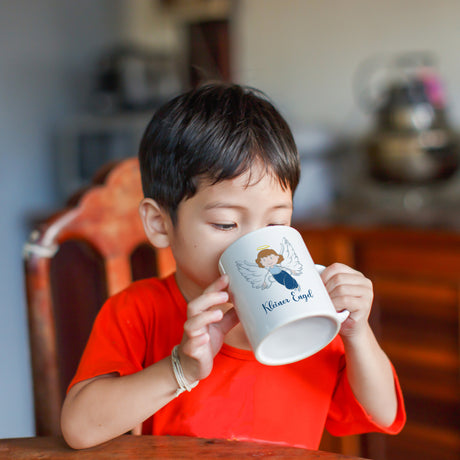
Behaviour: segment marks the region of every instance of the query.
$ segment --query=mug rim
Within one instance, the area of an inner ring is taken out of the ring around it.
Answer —
[[[294,363],[312,356],[330,344],[336,337],[340,331],[341,323],[333,314],[327,313],[320,314],[313,314],[307,315],[293,319],[272,329],[259,343],[254,352],[257,360],[263,364],[276,366]],[[267,360],[260,356],[260,349],[264,342],[281,329],[298,321],[304,320],[310,318],[323,318],[331,320],[335,324],[336,328],[330,339],[326,342],[324,342],[308,352],[299,353],[293,357],[287,359],[283,359],[267,361]]]
[[[272,329],[259,343],[254,351],[257,361],[268,366],[280,366],[286,364],[291,364],[314,355],[330,344],[337,336],[340,330],[341,323],[335,316],[329,313],[323,313],[319,314],[312,314],[293,319]],[[327,342],[324,342],[311,350],[296,354],[296,355],[286,359],[281,359],[268,361],[260,355],[260,349],[264,342],[266,342],[270,337],[281,329],[294,323],[308,318],[323,318],[331,320],[336,325],[335,330]]]
[[[289,231],[293,231],[301,236],[300,232],[292,226],[278,224],[276,225],[272,225],[260,228],[247,233],[241,236],[229,245],[223,252],[219,258],[219,263],[224,256],[232,247],[238,243],[242,242],[242,241],[256,233],[260,232],[273,231],[274,229],[278,230],[280,227]]]

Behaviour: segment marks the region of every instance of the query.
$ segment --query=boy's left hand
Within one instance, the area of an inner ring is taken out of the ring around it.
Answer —
[[[353,337],[366,329],[373,299],[373,291],[372,282],[361,273],[344,264],[338,263],[334,263],[326,268],[321,275],[323,281],[334,305],[337,311],[347,310],[351,313],[341,326],[340,334],[344,337]]]

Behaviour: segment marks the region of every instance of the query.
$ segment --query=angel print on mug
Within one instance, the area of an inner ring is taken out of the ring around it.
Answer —
[[[282,239],[280,252],[278,253],[268,245],[261,246],[257,248],[258,253],[255,262],[241,261],[237,261],[236,264],[239,272],[254,288],[261,289],[268,289],[275,281],[284,286],[289,290],[301,289],[293,276],[301,275],[303,267],[298,258],[292,246],[285,237]]]

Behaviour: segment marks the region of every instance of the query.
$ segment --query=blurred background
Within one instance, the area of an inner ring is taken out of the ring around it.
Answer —
[[[136,155],[140,135],[156,106],[177,92],[208,79],[229,80],[257,87],[267,93],[291,124],[299,147],[304,175],[295,199],[295,221],[315,220],[362,222],[376,214],[388,220],[459,230],[460,190],[457,139],[460,128],[460,62],[458,58],[460,3],[456,0],[416,0],[376,2],[361,0],[97,0],[0,0],[0,251],[2,255],[0,291],[0,437],[30,436],[35,434],[27,321],[21,252],[33,224],[64,204],[68,197],[87,182],[99,167],[110,160]]]

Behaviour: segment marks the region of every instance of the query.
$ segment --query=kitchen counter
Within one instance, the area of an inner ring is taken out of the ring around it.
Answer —
[[[460,233],[460,201],[457,205],[433,206],[411,210],[396,206],[394,207],[384,205],[377,207],[350,200],[344,200],[336,203],[324,211],[319,211],[303,218],[298,217],[292,221],[294,226],[305,224],[309,226],[330,226],[357,227],[386,227],[409,228]]]

